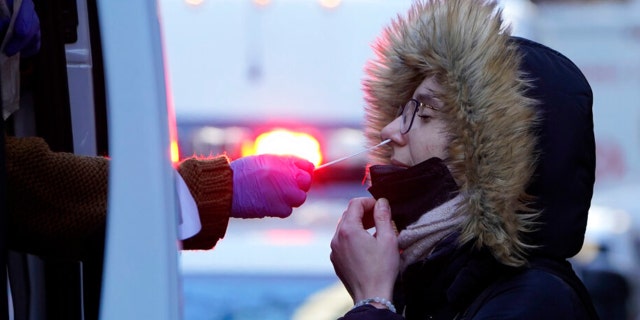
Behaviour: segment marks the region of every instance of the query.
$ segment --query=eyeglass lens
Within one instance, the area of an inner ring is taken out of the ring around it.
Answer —
[[[410,130],[416,113],[419,105],[415,99],[411,99],[399,110],[401,113],[401,133],[406,134]]]

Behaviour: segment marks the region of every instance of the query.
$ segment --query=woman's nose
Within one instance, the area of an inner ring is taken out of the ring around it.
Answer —
[[[405,144],[405,136],[401,132],[401,127],[400,125],[401,117],[398,117],[385,126],[381,131],[380,135],[382,140],[391,139],[395,143],[401,145]]]

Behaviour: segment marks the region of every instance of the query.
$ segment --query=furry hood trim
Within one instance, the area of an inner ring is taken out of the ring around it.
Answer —
[[[418,86],[426,77],[434,77],[444,90],[439,98],[444,104],[442,111],[448,126],[447,134],[450,142],[448,149],[449,158],[445,160],[465,199],[457,208],[457,213],[465,217],[461,227],[461,243],[474,241],[477,246],[489,248],[497,260],[506,265],[519,266],[526,264],[526,252],[532,247],[523,240],[526,234],[534,230],[534,220],[539,214],[528,206],[532,200],[525,192],[535,170],[536,154],[536,137],[534,131],[537,120],[535,107],[536,101],[525,96],[530,85],[520,70],[521,56],[517,46],[510,38],[510,29],[503,24],[501,12],[494,1],[470,0],[429,0],[415,2],[405,16],[399,16],[386,28],[373,47],[377,56],[365,66],[366,75],[363,84],[366,104],[365,133],[369,145],[379,144],[381,129],[396,118],[398,107],[410,99]],[[386,146],[370,153],[372,164],[390,164],[391,149]]]

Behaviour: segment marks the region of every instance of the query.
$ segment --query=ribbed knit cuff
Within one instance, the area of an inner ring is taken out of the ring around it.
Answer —
[[[202,228],[200,232],[194,236],[183,241],[183,249],[191,250],[212,248],[225,234],[229,219],[232,201],[233,188],[232,171],[229,165],[229,160],[225,155],[211,158],[190,158],[185,160],[179,165],[178,170],[188,187],[197,205]]]

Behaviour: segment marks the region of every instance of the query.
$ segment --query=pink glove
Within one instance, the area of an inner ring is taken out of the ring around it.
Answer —
[[[268,155],[258,155],[240,158],[231,162],[230,165],[233,171],[233,195],[231,216],[235,218],[262,218],[267,216],[284,218],[290,215],[293,207],[297,207],[303,204],[306,199],[306,193],[310,188],[314,166],[311,162],[292,156]]]

